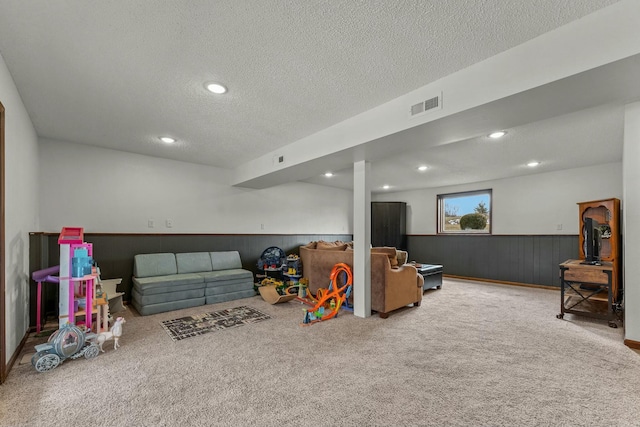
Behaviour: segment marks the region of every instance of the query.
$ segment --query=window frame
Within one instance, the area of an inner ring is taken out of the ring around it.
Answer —
[[[492,189],[480,189],[482,190],[477,190],[437,194],[436,217],[436,230],[438,235],[476,235],[485,236],[493,234],[493,223],[492,219],[493,207],[493,200]],[[489,205],[488,207],[489,213],[487,217],[488,221],[488,229],[475,231],[465,230],[445,230],[445,214],[444,210],[446,198],[456,198],[468,196],[475,196],[477,195],[488,195],[489,199]]]

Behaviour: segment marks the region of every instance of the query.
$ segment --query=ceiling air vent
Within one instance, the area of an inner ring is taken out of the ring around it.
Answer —
[[[412,105],[410,109],[410,117],[414,117],[425,114],[429,111],[438,109],[442,109],[442,97],[443,96],[439,95],[426,100],[416,104]]]
[[[411,114],[412,116],[423,113],[425,110],[425,103],[423,102],[421,102],[412,106],[411,107]]]

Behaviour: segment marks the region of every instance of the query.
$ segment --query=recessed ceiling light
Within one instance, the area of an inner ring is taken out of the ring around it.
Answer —
[[[497,131],[488,135],[490,138],[497,139],[502,137],[506,135],[508,133],[505,131]]]
[[[334,174],[331,172],[327,172],[323,175],[326,177],[332,177]]]
[[[422,165],[422,166],[417,167],[418,171],[423,172],[427,170],[429,168],[425,165]]]
[[[221,84],[217,83],[209,83],[207,84],[206,85],[206,89],[215,94],[223,94],[227,92],[227,88]]]
[[[176,142],[176,139],[172,138],[173,137],[168,137],[164,136],[166,137],[161,137],[159,138],[162,142],[167,143],[172,143]]]
[[[385,190],[390,188],[390,185],[383,185],[383,187],[381,188],[385,189]]]
[[[528,165],[526,166],[531,167],[535,167],[541,164],[539,163],[541,162],[536,161],[532,161],[526,164]]]

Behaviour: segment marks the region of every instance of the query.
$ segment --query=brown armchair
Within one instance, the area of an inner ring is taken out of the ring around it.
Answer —
[[[414,266],[406,264],[397,265],[397,254],[395,248],[371,248],[371,308],[383,318],[388,317],[389,312],[411,304],[419,307],[422,297],[423,277],[419,274]],[[303,271],[303,276],[309,280],[309,290],[314,296],[319,288],[328,288],[330,272],[336,263],[344,263],[353,268],[353,250],[346,244],[342,242],[329,243],[325,242],[312,242],[299,248]]]

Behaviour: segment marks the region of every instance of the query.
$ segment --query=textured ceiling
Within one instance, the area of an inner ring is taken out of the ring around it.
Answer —
[[[0,0],[0,50],[39,136],[225,168],[231,168],[293,142],[526,41],[611,4],[614,0],[454,1],[301,1],[177,0],[124,2],[120,1]],[[447,160],[456,147],[477,143],[472,140],[439,149],[429,160],[453,177],[472,171],[482,179],[481,172],[464,162],[452,166]],[[525,158],[527,141],[544,136],[535,124],[518,130],[523,137],[516,154]],[[229,86],[229,94],[216,96],[204,91],[204,82],[219,81]],[[158,135],[171,135],[179,141],[170,146],[158,142]],[[491,148],[473,155],[503,156],[509,153]],[[389,160],[374,167],[381,172],[398,167]],[[443,178],[442,184],[457,181]]]
[[[383,185],[390,185],[389,191],[442,187],[538,173],[541,169],[547,172],[621,161],[623,148],[623,127],[624,107],[620,105],[604,105],[531,123],[510,129],[505,137],[494,140],[485,135],[419,150],[409,150],[373,163],[371,184],[373,192],[381,192]],[[331,178],[317,176],[304,180],[308,182],[348,189],[353,188],[353,174],[351,169],[337,170]],[[531,168],[526,165],[533,160],[541,163],[539,167]],[[426,172],[420,172],[416,169],[421,165],[429,166]],[[607,141],[605,146],[601,141]]]

